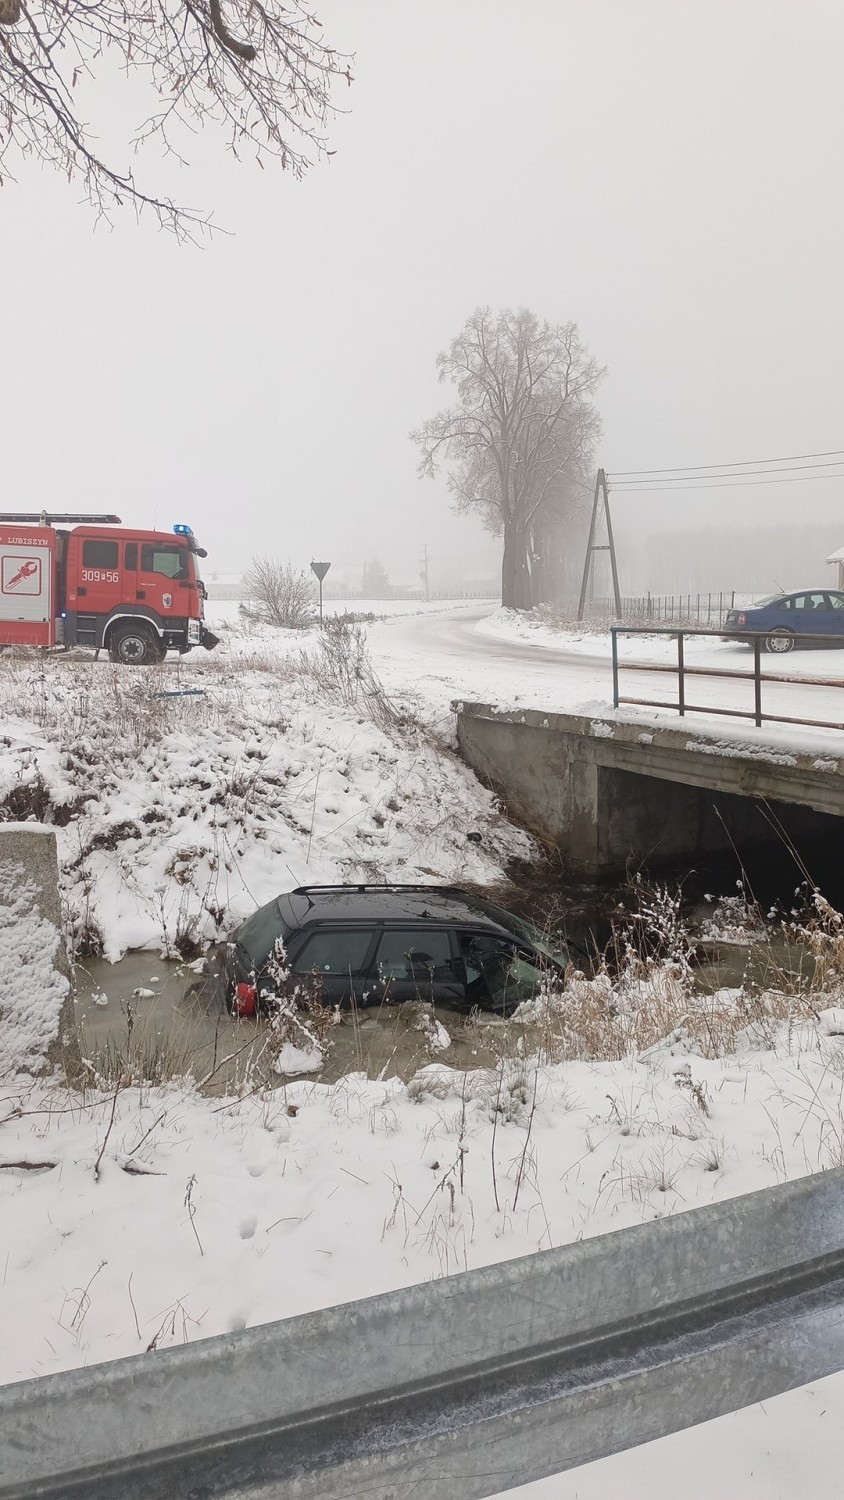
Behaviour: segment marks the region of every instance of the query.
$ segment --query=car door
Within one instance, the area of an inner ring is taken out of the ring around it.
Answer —
[[[460,951],[465,973],[467,1000],[481,1008],[491,1009],[502,1015],[509,1015],[519,1005],[536,997],[541,992],[542,972],[538,956],[521,947],[516,941],[473,930],[464,930],[459,935]]]
[[[794,596],[794,628],[798,634],[810,635],[819,635],[829,633],[831,622],[826,593],[821,590]]]
[[[397,1004],[409,1001],[454,1005],[461,1004],[465,998],[465,988],[448,928],[425,926],[384,927],[374,961],[371,1002]]]
[[[374,928],[346,928],[325,926],[318,928],[308,935],[301,944],[291,945],[289,960],[291,980],[305,985],[309,982],[317,987],[323,1004],[347,1006],[369,1004],[369,979],[376,936]]]
[[[830,634],[844,637],[844,594],[836,592],[828,591],[827,596],[829,608],[829,613],[828,617]]]

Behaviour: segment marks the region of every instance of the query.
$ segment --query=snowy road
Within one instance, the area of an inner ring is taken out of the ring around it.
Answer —
[[[447,713],[451,699],[463,697],[510,707],[517,705],[561,712],[612,713],[612,672],[609,635],[574,637],[566,646],[553,645],[550,631],[525,632],[523,639],[499,624],[499,617],[488,607],[390,620],[372,627],[370,640],[374,660],[386,683],[400,692],[412,687],[422,699]],[[690,675],[686,684],[686,700],[700,705],[700,711],[688,711],[687,722],[701,732],[790,746],[803,752],[818,747],[844,749],[843,731],[770,724],[757,731],[751,720],[707,712],[710,706],[750,712],[754,693],[752,680]],[[671,702],[677,697],[676,642],[665,638],[623,637],[620,646],[622,696]],[[844,689],[801,682],[763,683],[763,710],[782,716],[844,724]],[[844,679],[844,651],[799,651],[783,658],[763,657],[763,674],[780,677]],[[748,647],[707,637],[686,642],[686,663],[691,668],[752,672],[753,659]],[[676,709],[621,708],[622,716],[678,723]],[[651,671],[623,665],[627,662],[647,663],[672,670]]]
[[[589,655],[575,651],[493,636],[478,628],[493,612],[487,607],[441,614],[389,620],[372,628],[370,638],[373,657],[381,676],[396,689],[412,686],[423,698],[435,701],[446,711],[452,698],[465,697],[506,704],[531,701],[563,710],[577,706],[608,707],[612,701],[612,683],[608,652]]]

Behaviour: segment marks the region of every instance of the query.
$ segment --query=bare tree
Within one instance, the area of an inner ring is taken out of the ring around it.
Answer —
[[[558,526],[573,495],[583,483],[601,424],[590,399],[604,373],[582,343],[576,324],[549,325],[527,309],[494,313],[482,307],[471,315],[460,334],[436,361],[440,380],[456,384],[458,402],[429,420],[411,435],[421,450],[420,473],[433,476],[444,461],[451,463],[448,482],[458,509],[479,511],[492,532],[503,534],[502,599],[506,606],[525,610],[544,598],[545,572],[541,547],[556,519]]]
[[[105,160],[79,108],[77,85],[105,69],[144,77],[158,101],[130,144],[134,150],[154,138],[182,162],[180,147],[186,136],[212,121],[223,127],[234,155],[253,154],[260,164],[271,157],[300,178],[314,154],[328,154],[322,132],[331,110],[330,87],[337,76],[352,81],[349,60],[324,44],[320,24],[300,0],[217,0],[0,0],[0,186],[14,158],[41,158],[81,184],[100,215],[123,203],[152,210],[162,225],[187,238],[209,221],[204,215],[140,188],[130,167],[121,168]]]
[[[247,602],[247,612],[255,619],[282,628],[302,628],[314,619],[314,586],[312,578],[305,572],[295,570],[290,563],[285,564],[269,558],[254,557],[243,577],[242,586]]]

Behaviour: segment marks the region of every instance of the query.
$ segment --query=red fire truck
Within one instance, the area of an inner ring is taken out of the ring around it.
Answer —
[[[175,525],[172,533],[123,529],[118,516],[0,512],[0,645],[107,647],[112,661],[140,665],[160,662],[170,648],[183,653],[200,644],[211,650],[219,641],[204,625],[205,587],[199,575],[197,559],[206,556],[187,525]]]

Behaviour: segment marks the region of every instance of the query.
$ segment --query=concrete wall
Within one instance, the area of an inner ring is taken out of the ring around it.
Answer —
[[[0,1066],[37,1070],[51,1064],[63,1064],[72,1072],[78,1059],[71,972],[64,943],[55,831],[36,823],[0,824]]]
[[[464,758],[503,798],[514,816],[556,845],[576,865],[594,875],[622,871],[630,859],[657,864],[690,855],[773,844],[780,838],[764,811],[766,802],[777,803],[778,815],[791,831],[814,830],[829,817],[844,817],[844,766],[837,760],[817,754],[791,755],[744,741],[713,740],[688,729],[651,729],[637,724],[535,712],[501,713],[483,704],[458,704],[458,741]]]

